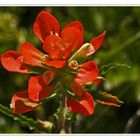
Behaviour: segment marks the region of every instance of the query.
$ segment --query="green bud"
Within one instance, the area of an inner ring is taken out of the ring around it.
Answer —
[[[94,46],[90,43],[87,43],[83,44],[77,52],[73,54],[73,56],[68,60],[69,62],[73,60],[77,60],[82,58],[82,59],[87,57],[91,55],[95,52]]]

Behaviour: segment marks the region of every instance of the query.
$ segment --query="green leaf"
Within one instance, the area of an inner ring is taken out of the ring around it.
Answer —
[[[100,75],[103,76],[109,71],[118,67],[121,68],[131,68],[131,66],[126,64],[113,63],[109,63],[111,64],[108,64],[101,66],[100,71]]]
[[[51,131],[51,128],[46,129],[46,128],[41,125],[37,122],[35,121],[31,118],[26,117],[26,116],[13,113],[10,109],[5,106],[4,107],[1,103],[0,105],[0,112],[1,112],[6,115],[14,119],[15,120],[19,121],[21,124],[29,127],[29,129],[34,129],[40,132],[45,133],[43,132],[47,133]]]
[[[112,95],[102,91],[98,91],[100,92],[96,92],[93,96],[96,101],[102,104],[105,104],[106,105],[119,107],[125,102],[121,101],[120,101],[118,97]]]

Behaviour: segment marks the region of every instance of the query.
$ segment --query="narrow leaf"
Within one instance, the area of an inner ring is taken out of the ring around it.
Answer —
[[[15,120],[19,121],[22,125],[28,126],[28,127],[36,130],[43,133],[47,133],[50,132],[50,128],[48,129],[45,128],[41,125],[35,121],[31,118],[29,118],[23,115],[19,115],[14,113],[8,108],[7,107],[2,105],[1,103],[0,105],[0,112],[14,119]]]
[[[100,67],[100,75],[103,76],[109,71],[118,67],[121,68],[131,68],[131,66],[126,64],[112,63],[108,64],[107,64]]]
[[[93,95],[95,100],[100,103],[103,104],[107,105],[112,106],[120,107],[123,103],[123,101],[120,101],[118,97],[112,95],[102,91],[100,91],[98,92]]]

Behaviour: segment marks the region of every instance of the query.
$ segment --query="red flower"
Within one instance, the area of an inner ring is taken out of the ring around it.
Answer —
[[[90,42],[83,45],[84,39],[83,32],[84,32],[82,24],[78,21],[74,21],[67,25],[60,32],[60,27],[59,23],[55,17],[48,12],[42,11],[38,14],[33,27],[34,32],[43,43],[42,47],[46,54],[43,53],[37,49],[30,43],[26,42],[21,45],[19,52],[13,51],[9,51],[1,55],[1,59],[3,67],[9,71],[13,72],[28,73],[32,72],[31,66],[37,66],[43,69],[43,74],[40,73],[41,76],[31,76],[28,83],[28,90],[26,91],[17,92],[13,97],[11,103],[11,107],[15,113],[21,114],[29,111],[33,109],[43,102],[43,99],[47,98],[57,88],[58,92],[60,88],[57,83],[64,84],[69,91],[74,93],[74,96],[68,95],[66,103],[68,108],[72,111],[76,113],[80,113],[84,115],[90,115],[94,113],[94,102],[93,97],[87,91],[86,93],[83,85],[89,83],[94,83],[99,73],[98,68],[95,62],[93,61],[84,62],[82,65],[79,60],[89,56],[96,52],[100,47],[102,43],[103,39],[105,35],[105,32],[98,36],[92,39]]]

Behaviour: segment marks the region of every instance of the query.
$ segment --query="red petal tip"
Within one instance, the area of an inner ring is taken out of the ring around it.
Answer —
[[[45,39],[49,34],[50,36],[51,31],[53,33],[58,33],[59,35],[60,29],[59,22],[57,20],[51,13],[44,11],[42,11],[38,14],[33,27],[34,32],[39,38],[43,43]]]
[[[103,40],[106,34],[106,31],[105,31],[98,36],[92,39],[91,42],[93,46],[96,51],[101,47]]]

